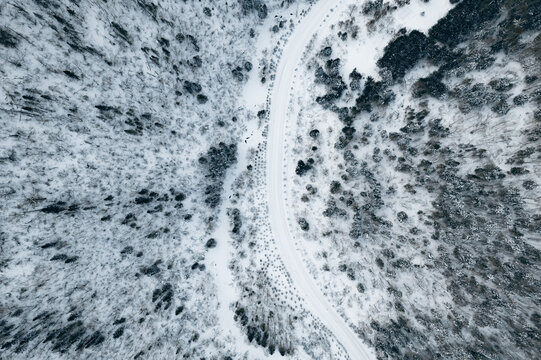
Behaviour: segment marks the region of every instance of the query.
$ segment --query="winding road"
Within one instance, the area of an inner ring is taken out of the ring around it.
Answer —
[[[373,351],[367,347],[329,303],[305,267],[302,260],[296,251],[289,228],[286,213],[286,203],[284,197],[284,180],[283,176],[285,124],[287,120],[289,102],[294,74],[304,51],[310,40],[327,17],[338,17],[340,9],[347,5],[347,1],[320,0],[312,8],[308,14],[295,29],[291,35],[283,51],[276,73],[275,81],[271,96],[267,154],[267,178],[269,214],[271,229],[284,264],[298,290],[304,297],[309,311],[320,320],[341,344],[351,360],[376,359]]]

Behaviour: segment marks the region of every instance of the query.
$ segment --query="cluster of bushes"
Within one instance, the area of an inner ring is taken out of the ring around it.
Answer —
[[[243,306],[237,302],[234,319],[245,329],[247,338],[250,343],[254,342],[258,345],[268,349],[270,355],[274,354],[277,349],[282,356],[294,354],[290,343],[285,339],[286,335],[285,333],[280,334],[275,331],[282,326],[280,323],[280,317],[270,311],[262,316],[256,315],[255,317],[250,313],[250,309]]]
[[[428,36],[415,30],[408,33],[405,29],[400,30],[397,37],[386,46],[383,55],[377,62],[383,76],[383,81],[376,81],[367,77],[362,92],[359,84],[363,76],[354,70],[350,75],[350,88],[355,91],[361,91],[353,108],[338,108],[334,104],[346,88],[337,70],[338,59],[328,60],[326,66],[327,72],[320,66],[316,71],[316,83],[323,83],[330,89],[327,94],[316,99],[325,108],[337,112],[340,119],[348,123],[360,112],[371,112],[374,106],[386,106],[394,99],[394,95],[388,86],[401,80],[407,72],[422,60],[427,60],[440,68],[427,77],[418,79],[412,88],[412,94],[417,98],[429,96],[440,99],[446,95],[456,98],[462,104],[461,109],[465,112],[476,106],[489,105],[496,114],[505,115],[509,110],[507,89],[496,90],[496,93],[486,91],[482,84],[474,88],[468,88],[449,90],[442,80],[446,77],[474,70],[486,69],[496,60],[492,54],[503,49],[507,51],[520,45],[517,39],[510,40],[511,33],[531,30],[538,26],[539,20],[532,16],[532,10],[539,8],[539,4],[518,5],[511,2],[486,0],[480,1],[469,0],[459,2],[451,11],[429,30]],[[484,38],[489,43],[489,51],[481,51],[474,48],[456,49],[458,43],[478,38]],[[508,11],[507,19],[496,26],[498,36],[492,37],[486,28],[492,26],[504,7]],[[382,1],[368,3],[364,8],[366,13],[373,13],[384,10]],[[320,56],[330,56],[333,52],[329,46],[320,51]],[[512,101],[520,106],[527,101],[527,97],[518,97]],[[520,24],[519,30],[516,24]]]
[[[223,184],[227,169],[237,161],[237,149],[236,144],[227,145],[221,141],[216,148],[213,146],[208,150],[206,155],[199,158],[199,162],[206,171],[205,177],[210,180],[205,190],[205,203],[211,208],[216,208],[220,203]]]
[[[257,13],[258,17],[261,19],[265,19],[268,15],[268,10],[267,6],[264,2],[263,0],[238,0],[245,14],[253,12]]]
[[[347,88],[347,87],[340,74],[340,59],[330,59],[325,62],[325,69],[319,65],[315,72],[316,82],[317,83],[325,85],[328,91],[324,96],[317,97],[315,101],[325,108],[329,108],[335,101],[339,99]],[[325,52],[324,48],[323,52]]]
[[[80,351],[84,349],[101,346],[106,339],[103,333],[98,330],[93,330],[92,326],[83,322],[80,318],[82,314],[75,311],[68,316],[67,321],[62,319],[62,315],[54,312],[43,312],[31,319],[27,329],[21,326],[19,317],[22,315],[23,311],[19,309],[12,313],[10,317],[18,322],[19,327],[7,318],[0,320],[0,336],[1,348],[5,351],[12,351],[16,354],[20,354],[26,351],[31,343],[39,338],[42,343],[49,343],[53,351],[61,353],[65,353],[74,348]],[[25,319],[22,321],[29,321]]]

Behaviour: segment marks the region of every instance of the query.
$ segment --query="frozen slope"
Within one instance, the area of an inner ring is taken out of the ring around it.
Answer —
[[[273,235],[285,266],[300,293],[304,295],[309,310],[322,321],[341,343],[351,359],[372,359],[376,357],[331,306],[319,289],[305,267],[301,258],[297,255],[287,222],[284,194],[284,176],[283,172],[285,123],[287,119],[291,88],[291,84],[298,64],[303,52],[313,35],[324,21],[339,15],[341,9],[347,5],[346,1],[335,2],[326,0],[318,2],[290,36],[282,54],[276,73],[275,83],[271,95],[270,115],[268,139],[267,166],[267,181],[269,201],[269,218]]]

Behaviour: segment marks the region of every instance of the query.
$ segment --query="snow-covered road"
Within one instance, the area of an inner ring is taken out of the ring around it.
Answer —
[[[274,86],[271,94],[270,115],[267,154],[267,181],[269,201],[269,218],[273,235],[284,264],[300,294],[304,296],[307,307],[334,335],[344,348],[351,360],[368,359],[374,359],[376,355],[361,340],[333,308],[319,289],[305,267],[302,260],[296,252],[293,239],[290,233],[286,213],[286,205],[284,197],[284,177],[293,174],[283,174],[285,124],[287,120],[289,100],[292,91],[291,86],[295,72],[303,53],[311,38],[325,20],[331,22],[347,4],[347,1],[320,0],[312,8],[308,14],[295,29],[291,35],[284,49],[277,68]]]

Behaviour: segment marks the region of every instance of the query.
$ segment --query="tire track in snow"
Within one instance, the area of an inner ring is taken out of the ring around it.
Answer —
[[[287,222],[283,172],[284,164],[284,150],[285,124],[288,113],[288,107],[291,91],[291,84],[298,64],[306,47],[313,35],[324,22],[337,18],[343,8],[347,5],[347,1],[336,2],[329,0],[320,0],[295,29],[286,44],[277,68],[274,84],[271,95],[270,116],[268,129],[267,164],[267,184],[269,212],[269,219],[273,235],[284,264],[295,286],[304,297],[307,307],[334,335],[344,348],[352,360],[375,359],[374,353],[361,340],[333,308],[319,289],[296,252],[292,236]]]

